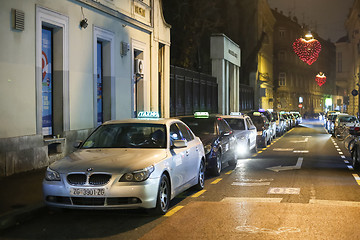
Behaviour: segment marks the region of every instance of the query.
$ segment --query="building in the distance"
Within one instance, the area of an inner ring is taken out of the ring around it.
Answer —
[[[321,112],[332,109],[334,106],[328,102],[333,102],[333,98],[335,94],[335,45],[332,43],[321,38],[314,32],[312,32],[313,37],[319,41],[321,45],[321,50],[317,60],[310,65],[300,60],[294,51],[293,44],[297,38],[305,38],[305,34],[308,33],[308,29],[299,24],[296,17],[286,16],[281,12],[278,12],[276,9],[272,11],[276,19],[274,37],[274,109],[278,111],[299,111],[304,114],[307,113]],[[326,82],[320,87],[314,79],[320,73],[324,73],[326,77]]]
[[[0,18],[2,23],[0,27],[0,72],[1,76],[0,89],[0,176],[16,173],[46,166],[51,162],[62,157],[71,151],[74,141],[83,139],[93,129],[106,120],[134,117],[138,111],[145,110],[159,111],[163,117],[169,117],[169,85],[170,27],[164,20],[160,0],[128,0],[124,1],[102,0],[2,0],[0,4]]]

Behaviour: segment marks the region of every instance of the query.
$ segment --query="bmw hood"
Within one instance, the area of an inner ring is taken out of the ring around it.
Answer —
[[[167,153],[166,149],[133,149],[125,148],[123,149],[81,149],[58,161],[50,165],[50,168],[60,173],[75,172],[84,172],[91,168],[93,172],[114,172],[123,173],[143,169],[152,165],[154,165],[167,157]]]

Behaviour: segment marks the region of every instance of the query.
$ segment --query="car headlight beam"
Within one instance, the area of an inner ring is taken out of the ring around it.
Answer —
[[[147,180],[150,176],[151,174],[154,170],[155,169],[154,166],[151,166],[144,169],[136,171],[130,173],[126,173],[120,178],[119,182],[141,182]]]
[[[57,172],[53,170],[48,167],[45,174],[45,179],[48,181],[61,181],[60,174]]]

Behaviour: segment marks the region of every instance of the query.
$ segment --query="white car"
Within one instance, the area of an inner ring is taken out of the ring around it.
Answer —
[[[238,157],[243,157],[247,155],[251,152],[256,152],[257,150],[257,140],[256,142],[257,134],[257,130],[250,117],[246,115],[240,114],[231,113],[231,115],[225,115],[221,116],[222,118],[226,120],[232,129],[236,138],[237,142],[237,150],[236,152]]]
[[[140,208],[153,209],[155,214],[165,214],[169,208],[170,200],[180,193],[193,186],[200,190],[204,188],[205,156],[203,144],[182,121],[175,119],[138,119],[132,119],[106,122],[99,127],[80,145],[78,150],[61,160],[53,163],[47,168],[45,178],[43,182],[43,193],[45,202],[48,206],[66,208],[103,209]],[[147,118],[153,114],[143,114]]]

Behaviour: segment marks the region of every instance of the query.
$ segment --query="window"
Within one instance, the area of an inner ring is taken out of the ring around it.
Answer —
[[[61,14],[38,6],[36,9],[36,94],[37,116],[36,120],[37,134],[41,134],[45,136],[63,135],[63,132],[70,130],[69,97],[69,68],[68,51],[69,53],[68,32],[69,21],[68,17]]]
[[[279,74],[279,86],[286,86],[286,73],[282,72],[280,73]]]
[[[193,140],[194,138],[190,131],[188,129],[185,125],[181,123],[177,123],[178,126],[184,139],[186,139],[188,142]]]
[[[94,110],[93,114],[94,124],[96,127],[106,121],[111,120],[115,114],[115,100],[114,96],[115,86],[114,74],[115,76],[114,65],[114,33],[107,30],[96,27],[94,27],[94,41],[93,45],[94,61],[94,76],[93,89],[94,87],[93,96],[93,102]]]
[[[177,125],[176,124],[172,124],[170,127],[170,136],[171,146],[174,140],[182,140],[182,135],[181,137],[180,131]]]
[[[285,29],[281,29],[280,28],[279,33],[280,38],[284,38],[285,36],[286,30]]]
[[[342,71],[342,53],[340,52],[338,52],[337,61],[338,67],[337,65],[338,69],[338,73],[341,73]]]

